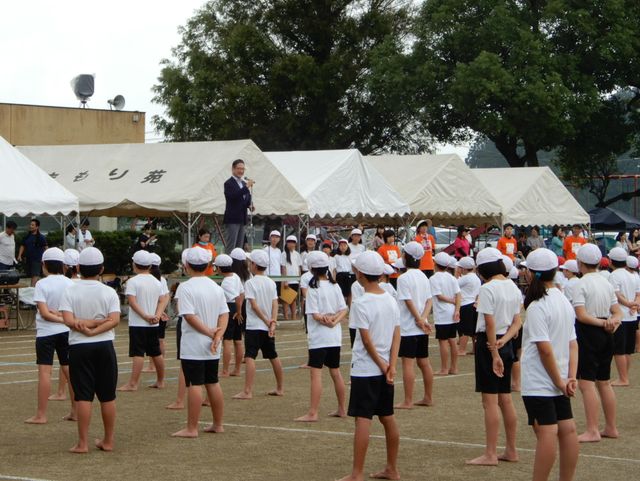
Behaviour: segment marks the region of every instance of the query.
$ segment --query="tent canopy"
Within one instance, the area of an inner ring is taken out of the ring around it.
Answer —
[[[633,229],[640,228],[640,219],[635,218],[632,216],[610,207],[592,209],[589,213],[592,230],[608,230],[627,231]]]
[[[410,206],[412,214],[417,217],[429,217],[437,223],[445,224],[494,222],[501,212],[501,207],[491,193],[475,180],[469,168],[460,157],[454,154],[444,155],[382,155],[365,157],[385,178]]]
[[[254,215],[266,216],[305,213],[306,202],[285,178],[277,172],[255,144],[249,140],[232,141],[141,144],[120,144],[20,147],[21,151],[79,198],[81,211],[95,215],[124,216],[166,216],[173,213],[222,215],[225,209],[224,182],[231,176],[231,163],[239,157],[245,161],[248,176],[257,181],[253,191]]]
[[[529,168],[500,168],[472,169],[471,171],[475,176],[494,196],[502,206],[502,224],[508,223],[527,226],[537,225],[588,224],[590,220],[589,215],[581,206],[552,171],[549,167],[531,167]]]
[[[45,214],[55,215],[60,214],[68,215],[72,212],[78,212],[78,198],[54,180],[44,171],[11,145],[4,138],[0,137],[0,168],[2,183],[0,190],[0,212],[6,216],[17,215],[21,216]]]
[[[357,149],[344,150],[276,152],[264,153],[279,172],[287,178],[306,201],[308,215],[312,218],[352,223],[357,220],[372,218],[401,218],[409,213],[409,206],[393,188],[388,184],[380,173],[370,167]]]

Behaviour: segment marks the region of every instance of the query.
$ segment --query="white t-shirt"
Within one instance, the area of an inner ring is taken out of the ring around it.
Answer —
[[[344,255],[335,255],[334,258],[336,265],[336,273],[346,272],[351,273],[353,272],[352,268],[351,257]]]
[[[607,280],[609,279],[611,273],[607,270],[600,270],[602,271],[597,271],[600,276]]]
[[[63,275],[50,275],[36,282],[33,299],[36,303],[41,302],[46,304],[49,310],[59,311],[60,303],[62,297],[66,289],[75,284],[72,280]],[[47,321],[41,316],[39,311],[36,311],[36,337],[44,337],[69,332],[69,328],[65,324],[61,323]]]
[[[15,257],[15,235],[10,236],[4,231],[0,233],[0,263],[7,265],[13,265]]]
[[[281,276],[281,257],[282,253],[279,248],[273,248],[269,245],[264,248],[268,256],[269,263],[265,272],[268,276]]]
[[[395,288],[389,283],[383,282],[379,282],[379,286],[388,293],[395,299],[397,299],[397,292]]]
[[[309,271],[309,269],[307,263],[307,258],[310,252],[313,252],[311,251],[305,251],[300,254],[301,256],[301,265],[303,272],[305,272]]]
[[[290,254],[291,259],[291,263],[287,263],[286,252],[282,252],[281,257],[281,265],[285,267],[287,276],[299,276],[301,275],[300,271],[302,266],[302,259],[300,253],[294,250]],[[286,281],[290,284],[297,284],[300,282],[296,279],[297,280]]]
[[[272,305],[273,301],[278,299],[276,286],[275,282],[266,276],[262,275],[257,275],[245,283],[245,298],[247,301],[247,311],[246,330],[256,330],[269,331],[268,327],[252,308],[250,300],[254,299],[262,313],[270,320],[272,313]]]
[[[462,276],[457,279],[461,295],[461,306],[464,306],[475,303],[481,287],[481,280],[473,271]]]
[[[244,293],[244,287],[239,276],[235,273],[233,273],[229,276],[225,276],[221,283],[221,288],[223,289],[227,303],[233,303],[237,297]]]
[[[486,323],[484,314],[494,315],[496,327],[496,335],[504,335],[513,322],[514,317],[520,313],[522,300],[522,293],[510,279],[505,280],[492,280],[486,283],[481,286],[477,304],[478,318],[476,332],[486,332]]]
[[[365,292],[363,286],[356,280],[351,286],[351,303],[353,304],[354,301],[364,295]],[[349,322],[348,327],[351,329],[355,329],[354,321],[351,315],[349,315]]]
[[[194,277],[180,284],[177,290],[179,294],[178,308],[180,316],[195,315],[209,328],[217,327],[219,316],[229,312],[224,293],[221,287],[212,280],[206,277]],[[212,339],[193,328],[184,318],[181,324],[180,358],[187,360],[214,360],[220,358],[221,342],[216,353],[211,352]]]
[[[153,275],[146,273],[142,273],[136,275],[128,280],[126,284],[125,296],[135,296],[138,305],[142,311],[150,315],[155,315],[160,297],[164,295],[162,285]],[[130,327],[158,328],[158,324],[150,324],[131,308],[129,308],[128,323]]]
[[[580,278],[576,277],[571,277],[573,278],[569,279],[563,291],[564,294],[567,299],[571,302],[573,301],[573,291],[577,286],[580,280]]]
[[[300,281],[300,288],[303,289],[307,289],[309,288],[309,284],[310,282],[313,277],[313,273],[310,271],[308,271],[303,274],[302,275]]]
[[[565,287],[568,281],[566,277],[564,275],[559,269],[555,274],[554,279],[554,283],[560,290],[564,290]]]
[[[329,272],[333,273],[331,274],[334,275],[335,275],[337,266],[335,258],[333,256],[329,256]]]
[[[527,309],[527,315],[523,330],[522,355],[521,361],[522,367],[522,396],[541,396],[550,397],[563,395],[561,391],[556,388],[542,363],[536,343],[541,342],[550,342],[559,372],[563,380],[568,377],[570,354],[570,342],[576,339],[574,310],[569,302],[557,288],[548,289],[547,295],[529,305]]]
[[[583,306],[589,315],[603,319],[610,318],[610,307],[618,303],[613,286],[603,277],[597,272],[592,272],[584,275],[572,290],[572,302],[574,307]]]
[[[399,308],[401,332],[401,336],[413,336],[426,334],[415,324],[415,319],[409,310],[406,304],[405,300],[411,300],[419,313],[422,313],[428,300],[432,298],[432,292],[430,286],[430,281],[419,269],[409,269],[404,274],[400,275],[397,281],[397,300]]]
[[[624,268],[618,268],[612,272],[608,279],[614,288],[614,292],[619,293],[627,299],[627,301],[634,302],[637,291],[637,284],[636,280],[631,273]],[[635,313],[631,313],[629,308],[621,304],[619,304],[623,314],[623,322],[630,322],[635,321],[637,317]]]
[[[352,352],[351,377],[371,377],[385,375],[375,363],[366,350],[361,340],[360,329],[366,329],[378,354],[388,363],[395,327],[400,325],[398,303],[387,293],[375,294],[366,293],[354,302],[352,302],[350,315],[354,326],[357,330]]]
[[[436,325],[454,324],[453,317],[455,310],[455,305],[453,304],[441,301],[436,296],[441,295],[453,298],[460,292],[460,288],[455,277],[447,272],[436,272],[429,280],[431,290],[431,294],[433,298],[433,311],[434,321]]]
[[[87,229],[83,233],[81,229],[78,233],[78,250],[80,251],[85,248],[93,245],[93,242],[89,243],[85,242],[88,241],[93,241],[93,238],[91,232]]]
[[[120,313],[120,300],[115,290],[96,280],[87,280],[81,279],[68,287],[65,291],[60,302],[59,311],[65,311],[72,312],[76,318],[89,320],[98,319],[106,319],[112,313]],[[112,329],[91,337],[70,329],[69,338],[69,344],[71,345],[112,341],[115,337],[115,331]]]
[[[350,256],[349,256],[351,260],[356,258],[359,254],[363,253],[366,249],[363,243],[356,244],[350,243],[348,243],[348,244],[350,251]]]
[[[317,288],[310,288],[307,293],[305,313],[306,311],[307,317],[308,339],[309,349],[314,349],[326,347],[340,347],[342,340],[342,332],[340,324],[333,327],[329,327],[320,323],[313,318],[313,314],[328,315],[333,315],[347,308],[345,301],[340,288],[337,284],[333,284],[327,280],[320,280]]]
[[[165,295],[169,293],[169,291],[167,281],[165,277],[161,277],[160,279],[161,287],[161,295]]]

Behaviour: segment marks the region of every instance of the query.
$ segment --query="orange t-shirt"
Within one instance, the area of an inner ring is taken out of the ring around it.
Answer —
[[[435,250],[436,243],[434,237],[428,233],[424,236],[418,234],[415,238],[415,241],[421,244],[425,251],[424,255],[420,261],[420,270],[434,270],[433,254]]]
[[[572,235],[566,237],[563,244],[563,248],[565,260],[576,260],[577,252],[581,246],[587,243],[586,239],[582,237],[575,237]]]
[[[383,244],[378,250],[378,252],[382,257],[386,264],[392,264],[402,256],[399,249],[397,245],[393,245]],[[395,278],[399,277],[399,274],[395,273],[388,277]]]
[[[214,273],[213,260],[215,260],[217,253],[215,247],[212,243],[208,243],[204,245],[197,242],[195,243],[194,243],[192,247],[199,247],[210,251],[212,255],[212,263],[205,271],[205,275],[208,276],[212,276]]]
[[[497,248],[503,255],[508,256],[513,261],[518,250],[517,244],[517,240],[513,236],[509,238],[503,236],[499,239],[497,244]]]

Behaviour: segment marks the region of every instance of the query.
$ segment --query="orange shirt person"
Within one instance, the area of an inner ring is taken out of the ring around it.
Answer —
[[[513,235],[513,231],[514,229],[512,224],[508,223],[504,225],[504,235],[499,239],[497,244],[497,248],[503,255],[508,257],[512,260],[515,260],[515,256],[518,251],[517,241]]]
[[[577,252],[581,246],[587,243],[586,239],[580,235],[582,232],[582,226],[578,224],[572,225],[572,234],[565,237],[563,244],[563,250],[564,256],[566,260],[575,260],[576,258]]]
[[[429,277],[433,275],[435,266],[434,265],[433,254],[435,250],[436,242],[434,237],[428,233],[428,225],[427,221],[418,222],[416,235],[414,240],[420,244],[421,244],[424,250],[424,255],[420,261],[419,269]]]
[[[383,239],[385,243],[376,251],[381,255],[385,263],[392,265],[399,259],[401,258],[401,253],[399,247],[395,243],[395,235],[393,230],[386,230],[383,234]],[[390,275],[390,282],[395,288],[399,273]]]
[[[217,253],[214,245],[210,242],[211,234],[209,230],[205,229],[200,229],[198,233],[198,242],[194,243],[192,247],[199,247],[207,250],[211,252],[212,256],[212,261],[205,271],[205,276],[212,276],[214,273],[213,262],[217,256]]]

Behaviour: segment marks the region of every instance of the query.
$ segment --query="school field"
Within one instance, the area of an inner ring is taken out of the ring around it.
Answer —
[[[202,434],[196,440],[174,439],[169,434],[184,426],[186,411],[168,411],[163,407],[174,399],[176,392],[175,330],[168,330],[168,387],[162,391],[143,389],[135,393],[119,393],[117,404],[116,450],[109,454],[92,449],[88,455],[68,455],[67,451],[76,441],[76,424],[61,419],[68,411],[68,402],[50,402],[48,424],[41,426],[26,425],[22,421],[35,413],[37,377],[34,348],[34,331],[1,332],[0,340],[0,479],[66,481],[96,479],[129,480],[334,480],[348,473],[351,465],[353,420],[326,418],[315,424],[294,423],[293,418],[305,413],[308,405],[308,371],[297,368],[306,358],[306,340],[300,325],[291,323],[280,328],[276,344],[285,368],[285,398],[268,397],[264,393],[273,387],[273,378],[268,361],[259,361],[256,395],[252,401],[233,401],[230,397],[241,389],[242,378],[222,379],[225,402],[225,434]],[[523,405],[518,395],[513,397],[519,414],[518,444],[521,458],[520,463],[505,463],[496,468],[466,467],[463,462],[482,453],[484,434],[480,396],[474,392],[473,358],[462,358],[460,375],[435,379],[435,407],[397,412],[401,436],[399,467],[403,480],[528,480],[531,476],[535,437],[526,423]],[[618,389],[620,439],[582,446],[576,480],[638,480],[640,458],[640,363],[632,372],[632,388]],[[366,465],[369,472],[382,467],[384,460],[384,441],[381,426],[377,423],[374,428]],[[122,323],[117,332],[116,345],[119,361],[121,384],[129,377],[126,323]],[[333,389],[327,372],[321,411],[327,413],[335,407]],[[97,438],[103,433],[96,402],[90,435]],[[579,430],[584,427],[580,397],[573,402]],[[348,376],[349,348],[343,350],[343,375]],[[432,363],[438,366],[437,349],[431,341]],[[203,409],[201,420],[210,423],[210,411]],[[396,400],[402,397],[402,384],[397,382]],[[154,374],[144,374],[145,385],[153,381]],[[415,391],[420,395],[421,383]],[[348,346],[348,335],[343,342]]]

